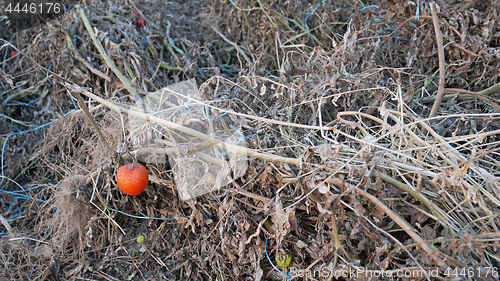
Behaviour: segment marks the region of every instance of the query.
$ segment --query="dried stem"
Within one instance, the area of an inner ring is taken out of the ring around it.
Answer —
[[[299,159],[289,158],[273,155],[261,153],[255,151],[247,148],[227,143],[217,138],[209,136],[193,129],[159,118],[153,115],[128,109],[112,103],[93,94],[82,88],[66,83],[66,87],[77,93],[81,93],[90,98],[119,113],[124,113],[144,120],[153,122],[164,126],[173,129],[189,134],[211,143],[220,148],[233,153],[257,158],[268,161],[280,163],[285,163],[298,166],[299,164]]]
[[[429,115],[430,118],[436,116],[438,110],[442,100],[445,93],[445,87],[444,89],[445,81],[445,64],[444,55],[443,40],[439,25],[439,20],[436,11],[435,4],[434,2],[430,4],[434,27],[436,35],[436,39],[438,51],[439,65],[439,70],[440,74],[439,79],[439,84],[436,99]]]
[[[432,258],[437,265],[443,265],[444,263],[438,256],[438,251],[432,246],[427,243],[407,221],[398,214],[393,211],[389,208],[376,197],[361,189],[356,188],[356,193],[365,197],[380,208],[414,240],[418,243],[421,248]]]
[[[74,7],[78,10],[84,24],[95,46],[106,63],[125,86],[128,91],[132,94],[133,98],[137,101],[141,100],[137,93],[136,89],[132,86],[130,82],[118,69],[114,63],[111,59],[106,53],[103,47],[100,42],[97,38],[87,17],[83,8],[79,6],[81,5],[77,5]]]
[[[0,223],[6,228],[8,233],[12,236],[13,235],[13,231],[7,220],[0,214]]]

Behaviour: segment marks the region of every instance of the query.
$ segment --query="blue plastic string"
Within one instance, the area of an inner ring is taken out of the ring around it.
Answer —
[[[316,5],[317,6],[313,9],[312,13],[309,8],[306,14],[305,23],[306,30],[309,32],[310,31],[308,26],[307,23],[308,18],[313,15],[314,12],[318,9],[320,5],[324,4],[326,1],[327,0],[323,0],[320,4]],[[314,42],[314,39],[313,40]]]
[[[6,221],[12,220],[18,217],[23,214],[25,213],[17,206],[15,206],[19,211],[19,213],[13,216],[6,219]],[[8,209],[8,210],[12,210],[13,208],[13,202],[11,201],[9,202],[10,206]],[[2,224],[1,221],[0,224]]]
[[[277,81],[279,81],[279,78],[269,72],[268,74],[269,76]]]
[[[366,9],[374,7],[378,9],[381,9],[376,5],[370,5],[366,6],[362,8],[361,9],[350,16],[347,18],[350,19],[359,12],[360,12]]]
[[[52,124],[55,121],[52,121],[35,128],[24,131],[19,132],[15,132],[8,135],[5,140],[2,147],[1,160],[1,164],[0,162],[1,168],[1,172],[2,178],[0,182],[0,186],[3,184],[5,175],[4,172],[4,159],[5,149],[7,142],[10,137],[15,135],[20,134],[31,132],[42,128]],[[63,116],[66,116],[76,110],[72,110],[67,113]]]
[[[48,223],[50,224],[48,225],[44,234],[44,236],[46,236],[50,227],[52,223]],[[53,216],[53,220],[54,219],[60,208],[61,207],[58,207]]]
[[[39,185],[25,190],[20,190],[10,191],[0,190],[0,192],[4,193],[9,194],[10,197],[15,199],[19,199],[32,201],[35,200],[39,202],[46,203],[44,200],[36,198],[36,199],[28,195],[22,194],[24,193],[38,188],[44,186],[50,185],[51,184],[47,184],[43,185]]]
[[[424,32],[419,29],[416,25],[415,23],[414,25],[414,23],[410,21],[411,22],[407,22],[422,34],[425,35]]]
[[[293,31],[296,32],[296,30],[293,24],[289,19],[288,22]]]
[[[420,1],[418,0],[417,1],[417,6],[415,19],[417,20],[421,19],[419,17],[420,4]]]
[[[19,211],[19,213],[11,217],[6,219],[7,221],[12,220],[18,217],[23,214],[25,213],[17,206],[15,206]],[[10,206],[8,210],[11,210],[13,207],[13,202],[11,201],[9,202]]]
[[[203,78],[207,78],[206,77],[203,72],[202,69],[200,69],[196,64],[195,68],[196,67],[198,71],[201,75]]]
[[[181,54],[184,54],[184,52],[176,46],[174,42],[171,37],[167,37],[172,45],[175,51]]]
[[[132,215],[122,211],[113,209],[114,208],[107,208],[113,211],[117,212],[130,217],[141,219],[148,219],[159,220],[163,220],[167,221],[174,220],[171,218],[162,218],[150,217],[138,216]]]
[[[53,85],[53,84],[50,79],[49,77],[49,73],[51,68],[53,65],[52,63],[47,70],[47,75],[46,73],[47,77],[47,78],[50,84]]]
[[[233,125],[229,125],[229,127],[235,131],[240,137],[241,138],[239,138],[237,143],[242,142],[243,140],[243,142],[247,140],[247,136],[246,138],[243,133]]]
[[[274,269],[283,275],[286,279],[286,280],[290,280],[291,279],[291,275],[290,274],[286,274],[282,272],[282,271],[277,268],[271,260],[268,253],[267,248],[267,247],[269,236],[267,236],[265,242],[265,248],[266,256],[268,260],[271,264]]]
[[[37,101],[35,100],[39,100],[40,98],[40,97],[28,103],[18,101],[12,100],[14,101],[10,101],[13,103],[22,105],[31,107],[35,108],[37,107],[33,105],[30,103]]]
[[[73,95],[70,94],[70,97],[72,101],[76,111],[77,109],[78,111],[78,105],[77,107],[76,102],[73,96]]]

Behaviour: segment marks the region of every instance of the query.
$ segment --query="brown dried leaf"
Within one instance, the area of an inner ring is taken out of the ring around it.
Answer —
[[[274,207],[275,211],[273,217],[273,229],[275,233],[277,248],[279,249],[284,238],[288,234],[290,230],[290,223],[289,219],[290,213],[290,208],[285,214],[279,195],[276,196],[277,199]]]

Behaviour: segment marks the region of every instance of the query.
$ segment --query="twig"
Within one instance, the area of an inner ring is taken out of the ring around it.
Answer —
[[[283,163],[299,166],[300,163],[298,159],[293,158],[289,158],[273,155],[261,153],[255,151],[247,148],[227,143],[217,138],[209,136],[200,132],[184,126],[159,118],[151,114],[128,109],[112,103],[93,94],[77,86],[66,83],[65,86],[76,92],[79,92],[90,98],[91,98],[116,112],[126,114],[162,125],[169,128],[178,130],[185,133],[199,138],[205,141],[212,143],[219,148],[236,154],[249,156],[272,162]]]
[[[241,49],[237,44],[231,41],[223,34],[218,30],[218,28],[213,25],[211,25],[211,28],[225,41],[236,49],[238,53],[241,53],[244,58],[249,65],[251,64],[251,62],[249,58],[247,56]]]
[[[337,226],[337,219],[334,213],[331,215],[332,225],[332,230],[334,238],[334,242],[335,252],[338,253],[342,247]],[[333,266],[337,266],[337,261],[338,255],[335,255],[334,262]]]
[[[93,126],[96,130],[99,138],[103,143],[105,146],[109,151],[112,157],[115,158],[115,152],[108,143],[105,139],[100,130],[97,124],[93,118],[78,91],[73,91],[73,88],[68,88],[70,89],[70,93],[76,98],[78,103],[91,122]]]
[[[356,193],[365,197],[380,208],[397,224],[427,253],[434,261],[439,267],[445,263],[438,256],[438,251],[434,247],[430,245],[424,240],[420,236],[412,226],[403,218],[398,214],[393,211],[389,208],[377,198],[369,193],[359,188],[356,188]]]
[[[466,94],[473,96],[480,99],[484,102],[489,104],[500,112],[500,107],[493,99],[481,94],[472,92],[467,90],[461,89],[446,88],[446,92],[455,92],[461,94],[463,93]]]
[[[13,236],[13,231],[7,220],[0,214],[0,221],[4,226],[7,230],[8,233],[12,236]]]
[[[260,121],[269,123],[274,124],[293,127],[308,129],[319,130],[333,130],[333,127],[323,126],[315,126],[299,124],[288,122],[270,119],[251,115],[227,110],[223,109],[217,107],[200,101],[190,97],[177,92],[171,90],[167,88],[163,88],[161,92],[166,91],[177,95],[192,101],[196,103],[222,112],[239,116]],[[372,117],[375,118],[377,117]]]
[[[427,279],[427,280],[431,280],[428,275],[429,275],[426,270],[422,267],[415,257],[412,255],[408,249],[411,246],[407,245],[404,245],[396,238],[388,232],[384,230],[378,226],[367,217],[365,215],[361,215],[364,219],[376,229],[388,237],[396,243],[399,247],[390,252],[396,251],[401,249],[405,251],[412,259],[418,266],[418,269],[422,271]],[[394,272],[394,273],[398,270],[405,270],[400,268],[395,270],[389,271],[390,272]],[[391,255],[390,253],[389,256]]]
[[[79,9],[79,14],[95,46],[103,58],[106,63],[125,86],[127,90],[131,93],[136,102],[142,100],[138,95],[136,90],[131,84],[129,80],[119,71],[117,67],[111,59],[106,53],[103,47],[100,42],[97,38],[87,17],[85,13],[84,8],[77,4],[75,7],[78,11]]]
[[[439,21],[437,15],[435,6],[435,2],[430,4],[434,27],[436,35],[436,39],[438,51],[439,65],[439,70],[440,74],[439,79],[439,84],[436,99],[429,115],[430,118],[436,116],[438,110],[442,100],[445,93],[444,84],[445,86],[445,64],[444,55],[443,40],[439,25]]]
[[[66,39],[68,44],[69,50],[70,48],[73,52],[76,58],[77,59],[91,71],[91,72],[105,80],[109,82],[112,82],[111,78],[105,74],[91,66],[85,59],[83,59],[76,49],[69,36],[69,34],[66,34]],[[116,85],[120,87],[124,85]]]
[[[471,65],[474,60],[473,57],[477,57],[478,55],[473,53],[459,45],[455,43],[452,43],[452,45],[468,54],[469,56],[469,60],[464,66],[459,68],[455,68],[454,66],[449,66],[456,71],[461,71],[465,69],[466,68]]]
[[[437,206],[430,201],[425,195],[419,192],[414,190],[409,186],[393,178],[386,174],[378,172],[370,173],[370,176],[379,178],[388,183],[392,184],[405,191],[411,195],[416,199],[422,203],[438,218],[440,222],[449,226],[448,222],[451,220],[447,217],[442,216],[447,214]],[[449,229],[452,231],[454,230]]]
[[[479,92],[477,92],[477,94],[484,95],[488,95],[497,91],[500,90],[500,83],[498,83],[490,87]]]

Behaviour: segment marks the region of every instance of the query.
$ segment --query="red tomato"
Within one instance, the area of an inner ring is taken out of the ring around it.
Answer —
[[[149,176],[147,171],[145,167],[140,164],[135,164],[131,163],[133,164],[128,164],[121,167],[120,168],[117,173],[116,178],[118,186],[124,193],[131,195],[138,195],[143,192],[147,185],[149,180]]]
[[[138,26],[141,27],[145,25],[145,19],[141,18],[138,18],[136,21]]]

